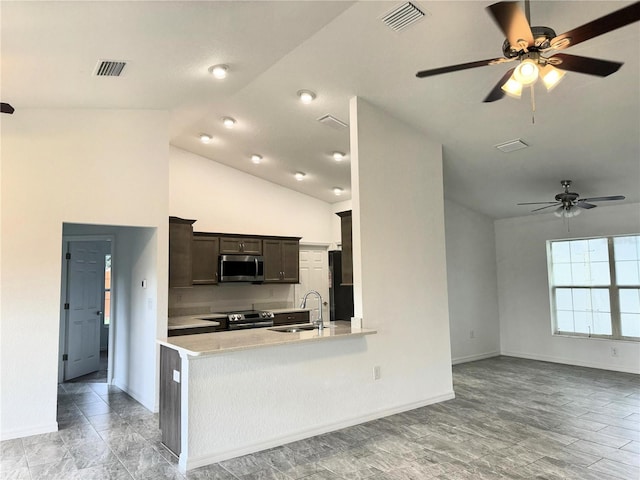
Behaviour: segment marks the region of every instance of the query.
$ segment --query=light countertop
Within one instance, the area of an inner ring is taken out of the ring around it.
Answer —
[[[195,357],[266,347],[307,342],[327,341],[334,339],[368,335],[377,333],[375,330],[352,328],[350,322],[331,322],[320,332],[316,329],[307,331],[295,332],[279,332],[273,331],[268,328],[261,328],[190,335],[171,337],[167,341],[157,340],[160,344]]]
[[[168,317],[168,330],[191,328],[220,326],[218,325],[222,324],[214,319],[225,319],[227,315],[219,314],[196,314],[198,315],[193,315],[174,317]]]
[[[227,318],[227,314],[215,313],[202,313],[200,314],[168,317],[168,330],[191,328],[204,327],[219,326],[221,323],[214,320],[218,319],[223,319]],[[309,311],[309,309],[295,308],[286,308],[270,309],[274,314],[300,312]]]

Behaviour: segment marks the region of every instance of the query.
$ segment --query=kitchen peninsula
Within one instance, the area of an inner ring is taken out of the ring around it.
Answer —
[[[280,327],[210,333],[172,337],[161,342],[161,366],[160,421],[163,443],[179,456],[179,465],[182,471],[276,446],[345,426],[340,424],[327,425],[323,420],[325,411],[339,409],[339,405],[323,405],[314,400],[318,392],[326,388],[329,376],[341,375],[337,367],[344,358],[367,350],[367,335],[376,334],[375,330],[352,328],[349,322],[333,322],[322,329],[290,332]]]

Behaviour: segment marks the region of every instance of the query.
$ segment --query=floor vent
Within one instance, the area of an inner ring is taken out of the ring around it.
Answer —
[[[393,30],[398,32],[421,20],[426,14],[413,4],[408,2],[397,7],[382,17],[382,21]]]
[[[95,75],[98,76],[120,76],[127,62],[115,61],[102,61],[98,64]]]
[[[329,114],[327,114],[317,119],[321,124],[337,129],[348,128],[348,124],[336,118]]]

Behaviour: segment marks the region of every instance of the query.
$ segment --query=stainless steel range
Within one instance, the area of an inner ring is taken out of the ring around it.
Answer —
[[[243,311],[221,312],[227,315],[228,325],[228,330],[235,330],[255,328],[269,327],[273,326],[274,313],[268,311],[250,310]]]

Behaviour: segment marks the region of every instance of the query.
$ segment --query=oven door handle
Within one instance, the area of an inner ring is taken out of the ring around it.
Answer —
[[[244,323],[231,323],[229,326],[229,330],[239,330],[255,328],[269,327],[273,327],[273,320],[266,320],[264,321]]]

